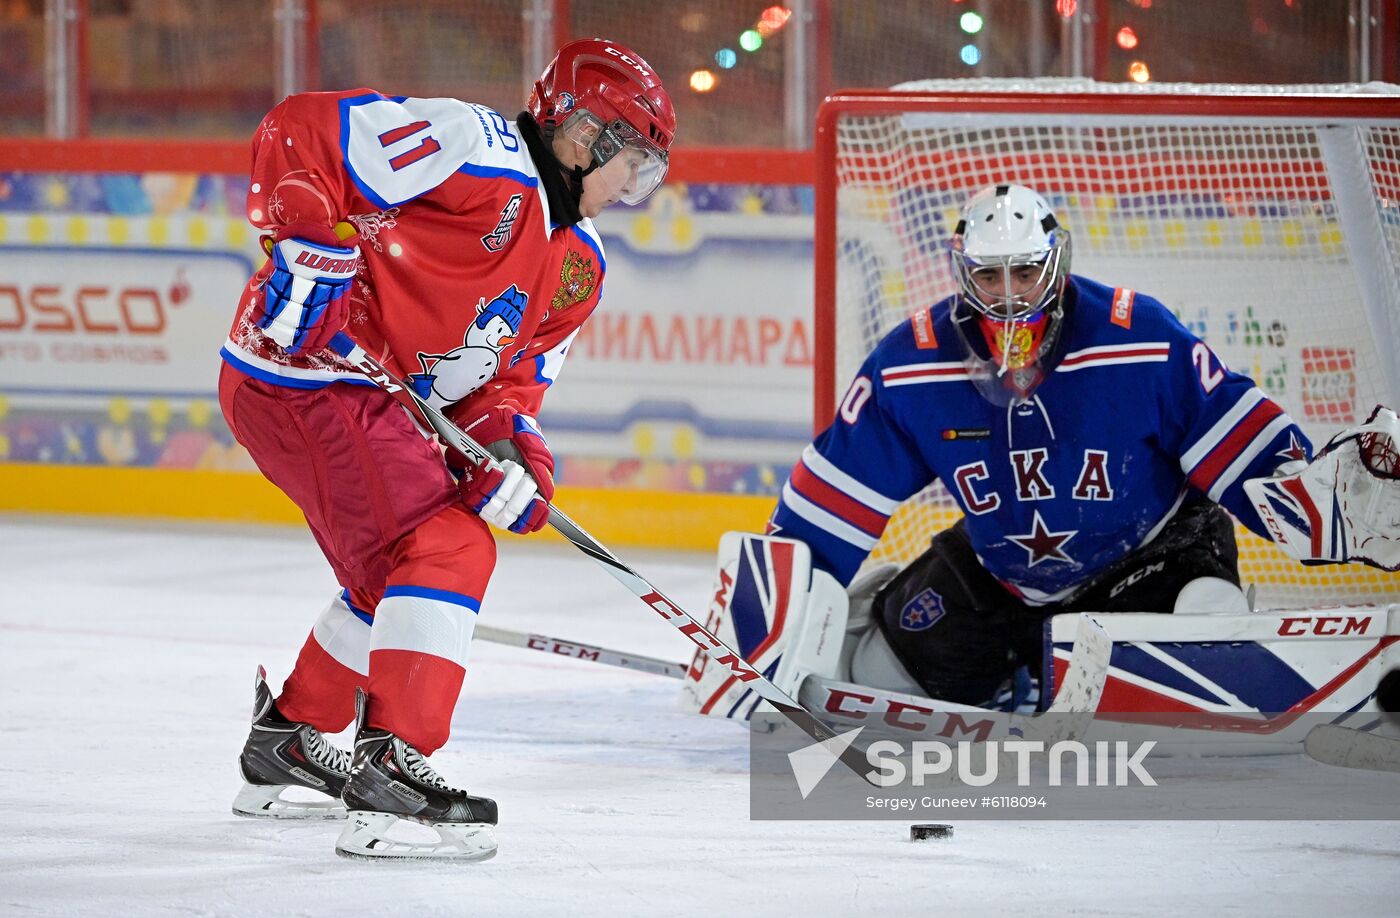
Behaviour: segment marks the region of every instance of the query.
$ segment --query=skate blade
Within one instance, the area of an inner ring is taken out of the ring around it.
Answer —
[[[489,860],[497,854],[497,843],[491,825],[484,823],[424,823],[386,813],[363,811],[349,811],[349,821],[336,842],[336,853],[345,858],[368,860],[406,860],[410,859],[471,862]]]
[[[281,820],[340,820],[346,818],[347,811],[341,800],[318,794],[319,799],[283,799],[283,792],[293,790],[309,794],[316,793],[304,788],[298,788],[288,785],[254,785],[245,783],[233,802],[232,811],[235,815],[246,818]]]

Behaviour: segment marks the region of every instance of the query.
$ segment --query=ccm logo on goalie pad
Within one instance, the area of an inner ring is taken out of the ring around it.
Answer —
[[[1306,616],[1283,618],[1277,632],[1280,636],[1301,636],[1305,635],[1328,636],[1364,635],[1368,633],[1373,617],[1368,615],[1363,617],[1355,616]]]

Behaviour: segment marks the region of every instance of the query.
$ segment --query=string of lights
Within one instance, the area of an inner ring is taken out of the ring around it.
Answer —
[[[752,27],[741,32],[737,37],[736,43],[739,49],[748,54],[758,53],[763,47],[765,42],[783,28],[792,17],[792,9],[781,5],[773,5],[764,9]],[[697,93],[707,93],[712,91],[720,84],[720,75],[710,68],[699,68],[690,73],[688,84],[691,90]],[[734,48],[726,46],[715,51],[713,57],[714,64],[721,71],[731,70],[740,64],[742,57]]]
[[[1305,58],[1296,50],[1316,40],[1307,35],[1309,21],[1323,28],[1339,16],[1330,8],[1342,0],[1249,0],[1221,7],[1222,27],[1213,34],[1203,23],[1211,17],[1155,0],[932,0],[918,5],[888,4],[902,12],[873,13],[874,4],[830,3],[809,16],[812,39],[824,73],[852,85],[869,83],[871,73],[889,77],[872,85],[890,85],[909,73],[916,54],[908,49],[915,43],[938,55],[930,70],[941,76],[970,75],[1009,76],[1026,67],[1037,76],[1055,72],[1091,75],[1099,80],[1147,83],[1160,78],[1173,81],[1218,70],[1241,70],[1234,46],[1254,40],[1279,49],[1279,57]],[[754,71],[777,72],[774,61],[759,58],[785,28],[792,31],[793,8],[779,2],[763,7],[758,0],[749,9],[760,12],[751,20],[732,21],[733,32],[711,47],[699,43],[687,83],[693,93],[705,94],[723,88],[752,87]],[[1373,16],[1372,32],[1383,39],[1355,39],[1372,43],[1370,61],[1394,67],[1394,25],[1380,31]],[[889,63],[865,67],[854,49],[883,42],[895,44]],[[1291,65],[1274,61],[1275,79],[1284,79]],[[1026,6],[1034,7],[1035,17],[1013,15]],[[889,24],[902,18],[909,27],[899,30]],[[1248,70],[1233,77],[1248,82]],[[699,22],[714,14],[696,13]],[[1360,28],[1352,16],[1350,30]]]

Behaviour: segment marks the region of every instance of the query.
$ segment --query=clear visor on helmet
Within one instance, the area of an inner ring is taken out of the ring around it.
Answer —
[[[986,256],[974,257],[955,247],[952,254],[958,282],[963,296],[983,314],[1000,321],[1028,320],[1034,317],[1055,294],[1062,248],[1058,246],[1041,255]]]
[[[1067,268],[1068,237],[1057,231],[1048,251],[1010,255],[971,255],[964,250],[960,235],[953,238],[952,261],[962,303],[969,307],[955,324],[965,343],[964,360],[977,391],[994,404],[1003,405],[1027,399],[1046,375],[1042,360],[1058,340],[1060,308],[1058,302]]]
[[[625,169],[627,174],[617,198],[628,205],[637,205],[647,199],[664,181],[669,165],[668,155],[625,121],[617,120],[606,124],[587,110],[579,110],[569,116],[562,127],[566,136],[588,147],[598,168],[602,169],[617,160],[612,169]]]

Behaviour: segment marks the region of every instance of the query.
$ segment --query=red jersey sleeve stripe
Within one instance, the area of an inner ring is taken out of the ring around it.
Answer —
[[[1065,355],[1060,365],[1069,367],[1098,360],[1111,360],[1126,361],[1136,358],[1159,359],[1170,354],[1170,344],[1148,344],[1135,347],[1093,348]]]
[[[861,530],[870,536],[878,538],[888,521],[888,517],[870,508],[832,486],[818,477],[807,467],[805,462],[799,462],[794,469],[790,481],[795,490],[812,503]]]
[[[1223,440],[1201,460],[1188,476],[1190,483],[1202,492],[1208,493],[1216,480],[1272,420],[1282,414],[1282,408],[1272,401],[1267,399],[1258,403]]]

